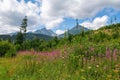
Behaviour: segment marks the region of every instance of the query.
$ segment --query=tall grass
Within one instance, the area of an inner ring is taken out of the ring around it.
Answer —
[[[105,48],[103,54],[98,48],[100,47],[93,46],[89,46],[87,47],[84,45],[70,47],[68,48],[64,48],[62,51],[58,50],[51,52],[43,52],[29,51],[25,51],[19,52],[17,56],[14,58],[0,58],[0,80],[119,80],[120,78],[120,55],[119,50],[115,48],[116,49],[112,49],[108,47]],[[105,47],[101,48],[102,49]]]

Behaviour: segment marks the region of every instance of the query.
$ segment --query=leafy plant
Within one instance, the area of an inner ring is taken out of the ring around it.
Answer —
[[[0,43],[0,56],[12,57],[16,55],[16,49],[13,44],[12,44],[7,41],[3,41],[1,42]]]

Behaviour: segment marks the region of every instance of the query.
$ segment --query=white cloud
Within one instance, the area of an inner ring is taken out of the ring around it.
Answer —
[[[58,17],[54,18],[53,17],[47,18],[43,18],[41,15],[41,20],[44,25],[45,25],[47,29],[51,29],[55,27],[60,26],[58,25],[64,21],[63,18],[56,18]]]
[[[45,25],[47,29],[48,28],[54,28],[56,27],[63,22],[65,17],[77,18],[81,19],[89,17],[95,16],[96,14],[97,13],[104,8],[109,7],[116,8],[114,9],[120,10],[120,0],[34,0],[37,2],[33,3],[29,0],[28,1],[26,4],[24,0],[22,0],[19,2],[16,0],[0,0],[0,33],[7,33],[19,30],[17,29],[16,29],[19,25],[20,27],[21,22],[25,15],[29,16],[28,17],[28,30],[36,29],[39,25]],[[7,29],[7,31],[4,30]],[[96,23],[95,21],[94,23]]]
[[[63,0],[65,1],[61,0],[42,0],[41,13],[42,21],[45,21],[42,23],[46,25],[46,27],[52,26],[50,27],[52,28],[56,27],[56,25],[61,23],[63,18],[66,17],[77,18],[81,19],[95,16],[98,12],[107,7],[107,8],[111,8],[111,7],[115,9],[120,10],[120,4],[119,6],[120,0]],[[60,23],[55,22],[59,20],[60,20],[62,20],[58,22]],[[50,23],[52,24],[49,24]]]
[[[43,0],[42,3],[41,11],[44,18],[45,16],[45,18],[48,17],[46,18],[53,17],[57,17],[61,18],[60,17],[62,18],[64,16],[75,18],[80,18],[80,19],[82,18],[94,16],[95,14],[101,10],[106,7],[111,7],[119,9],[120,7],[119,2],[120,4],[120,0],[63,0],[65,1],[61,0]]]
[[[58,34],[59,35],[64,33],[66,31],[62,30],[56,30],[56,34]]]
[[[20,30],[19,29],[18,27],[19,27],[22,21],[22,20],[25,16],[26,14],[28,17],[28,29],[30,30],[32,26],[33,28],[34,24],[36,26],[40,25],[40,20],[39,22],[40,18],[40,15],[38,14],[40,11],[40,6],[39,8],[37,4],[34,4],[31,2],[30,1],[26,3],[24,2],[26,1],[22,0],[19,2],[16,0],[0,0],[0,23],[1,21],[0,26],[0,34],[5,33],[10,33],[16,31]]]
[[[105,15],[101,17],[96,17],[92,22],[88,21],[86,21],[80,24],[81,25],[90,29],[97,29],[106,25],[109,18],[109,17]]]
[[[15,32],[20,30],[16,27],[12,28],[10,28],[12,27],[8,25],[4,25],[4,28],[0,27],[2,30],[0,30],[0,34],[5,34]]]
[[[62,22],[63,22],[63,19],[61,18],[59,19],[53,20],[50,22],[46,23],[47,30],[48,29],[50,29],[56,27]]]

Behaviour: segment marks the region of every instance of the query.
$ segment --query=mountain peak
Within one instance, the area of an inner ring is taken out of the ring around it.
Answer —
[[[69,30],[69,33],[73,34],[73,35],[81,33],[84,28],[84,31],[88,31],[90,29],[83,27],[85,26],[82,26],[78,24],[77,25],[73,27],[73,28]],[[63,34],[61,34],[60,37],[63,37],[65,33]]]
[[[43,29],[39,29],[42,30],[49,30],[45,28],[41,28]]]
[[[73,34],[79,34],[84,28],[84,31],[88,31],[90,29],[85,28],[85,27],[80,25],[76,25],[76,26],[71,29],[70,28],[70,33]]]
[[[56,36],[56,35],[51,29],[41,28],[43,29],[36,30],[34,33],[42,34],[52,36]]]

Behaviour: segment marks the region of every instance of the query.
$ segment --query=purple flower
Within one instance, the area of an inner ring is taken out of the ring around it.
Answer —
[[[106,50],[106,58],[110,60],[111,60],[111,52],[110,48],[107,47]]]
[[[113,60],[117,60],[117,51],[119,50],[115,49],[114,48],[113,55]]]
[[[96,48],[92,47],[90,49],[93,53],[95,49]]]

